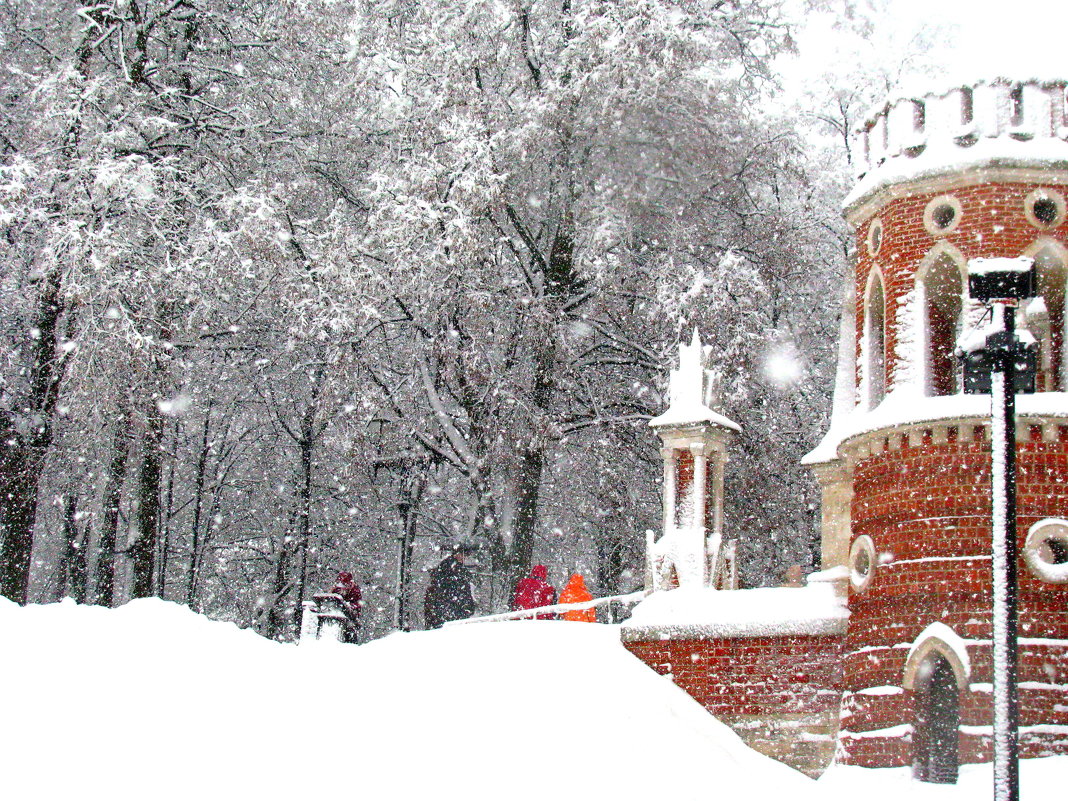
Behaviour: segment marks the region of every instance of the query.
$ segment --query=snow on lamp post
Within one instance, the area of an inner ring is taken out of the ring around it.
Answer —
[[[1015,310],[1020,301],[1036,296],[1034,260],[1025,258],[972,259],[969,263],[969,294],[975,299],[989,304],[991,321],[987,327],[961,340],[959,354],[964,363],[964,392],[991,394],[993,656],[993,723],[994,801],[1016,801],[1018,794],[1017,608],[1016,463],[1015,393],[1034,391],[1036,361],[1034,340],[1025,343],[1015,330]]]

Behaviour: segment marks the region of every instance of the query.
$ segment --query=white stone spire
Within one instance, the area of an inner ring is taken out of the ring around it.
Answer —
[[[681,426],[691,424],[708,423],[740,432],[740,426],[710,408],[713,402],[713,373],[707,366],[711,357],[711,347],[703,345],[698,331],[695,326],[690,344],[679,343],[679,368],[671,370],[669,378],[669,407],[664,413],[650,421],[650,425],[656,428]]]

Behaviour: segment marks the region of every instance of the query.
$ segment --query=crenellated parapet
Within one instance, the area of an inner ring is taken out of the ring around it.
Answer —
[[[858,183],[845,202],[848,208],[884,186],[956,171],[981,161],[991,166],[1044,168],[1058,163],[1068,166],[1068,82],[1061,80],[1014,80],[998,78],[940,91],[896,97],[871,110],[854,132],[854,155]]]

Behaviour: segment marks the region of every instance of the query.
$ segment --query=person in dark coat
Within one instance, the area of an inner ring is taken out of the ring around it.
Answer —
[[[424,621],[427,629],[438,628],[447,622],[472,616],[476,610],[472,590],[471,575],[465,566],[466,550],[456,549],[434,568],[430,570],[430,581],[426,592],[424,606]]]
[[[530,576],[522,579],[517,583],[513,596],[511,608],[516,611],[552,605],[556,603],[556,593],[555,588],[547,582],[548,571],[544,565],[535,565],[532,569]],[[551,613],[537,614],[536,619],[545,620],[555,619],[555,615]]]
[[[362,608],[362,593],[351,572],[342,571],[338,575],[337,579],[329,593],[341,596],[343,609],[349,622],[344,637],[346,642],[353,643],[357,641],[357,637],[360,626],[360,615]]]

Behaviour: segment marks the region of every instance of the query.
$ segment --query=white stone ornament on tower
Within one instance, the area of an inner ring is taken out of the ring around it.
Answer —
[[[722,530],[723,473],[727,457],[726,450],[731,434],[741,430],[736,424],[711,408],[714,393],[713,373],[707,368],[712,349],[703,345],[695,327],[691,344],[679,344],[679,367],[671,371],[669,381],[669,409],[649,422],[663,441],[664,473],[663,504],[663,534],[657,541],[649,534],[647,545],[646,587],[651,591],[685,587],[736,588],[733,541],[724,544]]]

